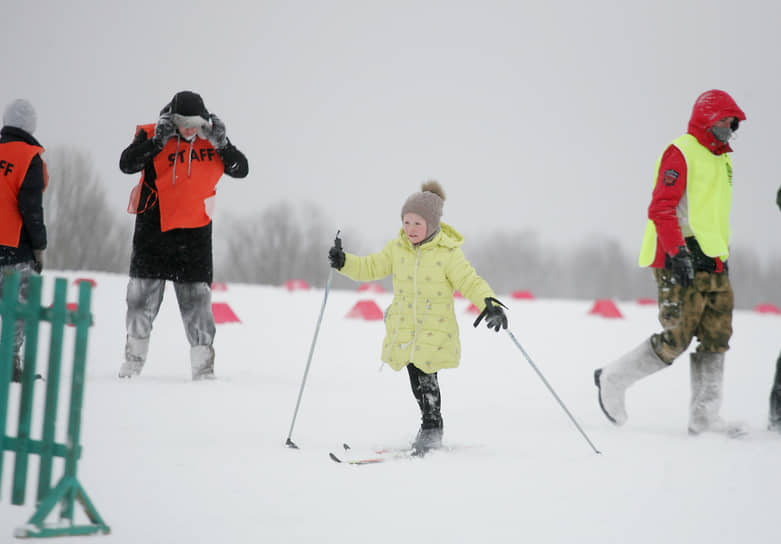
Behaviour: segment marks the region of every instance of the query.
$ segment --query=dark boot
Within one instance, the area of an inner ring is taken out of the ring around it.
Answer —
[[[443,432],[443,421],[441,415],[441,396],[436,373],[426,374],[410,363],[407,368],[409,374],[411,387],[421,412],[421,426],[412,445],[413,455],[423,455],[432,449],[441,447]]]
[[[20,356],[16,353],[13,358],[12,381],[17,383],[21,383],[22,377],[23,369]]]
[[[774,381],[770,396],[769,417],[769,422],[768,429],[774,431],[781,432],[781,354],[777,361]]]

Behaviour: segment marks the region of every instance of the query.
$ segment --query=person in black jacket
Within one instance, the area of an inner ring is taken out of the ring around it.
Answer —
[[[774,382],[771,391],[769,406],[769,420],[768,429],[774,431],[781,432],[781,355],[777,358]],[[781,188],[779,188],[777,195],[776,202],[781,210]]]
[[[7,105],[3,117],[3,126],[0,130],[0,296],[6,276],[17,270],[20,274],[19,301],[26,302],[29,279],[33,273],[40,274],[43,268],[44,251],[47,246],[47,235],[43,211],[42,196],[48,180],[46,166],[41,156],[44,149],[33,135],[36,128],[37,118],[35,110],[30,102],[24,99],[17,99]],[[20,382],[22,373],[21,350],[24,340],[24,321],[18,320],[15,327],[12,381]]]
[[[173,282],[190,349],[191,374],[194,380],[214,377],[214,347],[215,326],[211,306],[211,290],[213,267],[211,213],[214,203],[216,185],[223,173],[235,178],[245,178],[248,173],[247,158],[227,138],[225,125],[220,118],[207,110],[200,95],[190,91],[181,91],[162,109],[157,123],[138,126],[133,141],[122,153],[119,165],[122,172],[129,174],[142,172],[141,180],[132,193],[128,211],[136,215],[127,297],[127,334],[124,360],[118,376],[128,378],[140,374],[147,357],[152,325],[161,305],[166,281]]]

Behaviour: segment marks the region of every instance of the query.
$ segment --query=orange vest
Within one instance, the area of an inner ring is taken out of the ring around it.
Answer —
[[[9,142],[0,144],[0,245],[18,247],[23,223],[23,219],[18,208],[18,193],[34,156],[45,151],[42,147],[36,146],[23,142]],[[44,162],[44,187],[46,183],[46,171]]]
[[[190,142],[174,137],[169,140],[158,155],[153,160],[156,177],[156,185],[160,209],[161,230],[166,231],[178,228],[197,228],[207,225],[211,220],[208,208],[216,194],[215,188],[224,171],[224,164],[215,149],[208,140],[196,137]],[[154,134],[154,124],[137,127],[144,130],[148,134]],[[144,183],[143,174],[139,186]]]

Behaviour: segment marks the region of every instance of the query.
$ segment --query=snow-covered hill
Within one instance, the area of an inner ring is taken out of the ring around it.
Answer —
[[[447,450],[419,459],[359,467],[334,464],[326,455],[348,441],[357,452],[406,445],[417,431],[418,417],[406,374],[378,368],[383,323],[344,318],[358,299],[373,299],[382,309],[391,301],[388,294],[331,291],[293,436],[300,451],[284,447],[324,291],[289,291],[280,288],[234,285],[214,293],[213,302],[227,302],[242,322],[219,325],[216,343],[218,380],[206,383],[190,381],[187,345],[173,292],[169,288],[153,333],[149,360],[141,378],[121,382],[116,376],[124,344],[125,277],[90,273],[47,274],[47,290],[54,276],[94,278],[94,326],[91,332],[79,478],[113,533],[107,536],[67,538],[67,542],[146,543],[395,543],[442,542],[617,543],[778,542],[777,502],[781,485],[781,436],[765,431],[768,394],[779,349],[780,316],[737,311],[727,364],[723,415],[747,422],[752,433],[740,440],[716,436],[687,436],[688,356],[629,390],[629,421],[623,429],[610,425],[599,410],[591,372],[657,330],[656,307],[618,301],[624,319],[607,319],[587,314],[592,302],[501,298],[510,305],[510,328],[602,453],[591,450],[506,334],[472,328],[467,300],[457,301],[463,349],[462,367],[440,373]],[[32,515],[34,505],[10,506],[10,457],[7,453],[0,498],[0,541],[11,542],[12,531]]]

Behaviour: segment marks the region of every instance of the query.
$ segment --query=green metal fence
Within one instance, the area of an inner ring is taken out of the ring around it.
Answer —
[[[110,532],[77,479],[77,465],[81,452],[80,439],[88,334],[92,319],[90,308],[92,286],[87,282],[80,282],[77,310],[69,310],[66,301],[67,281],[62,278],[56,279],[52,306],[41,307],[42,278],[36,274],[30,277],[26,303],[18,303],[19,274],[15,272],[4,278],[0,315],[2,319],[2,332],[0,338],[0,485],[2,483],[4,451],[15,454],[11,495],[11,504],[25,505],[28,467],[31,454],[39,456],[39,470],[35,512],[26,525],[16,530],[13,535],[20,538],[94,534]],[[56,441],[62,355],[66,324],[75,326],[75,336],[66,440],[62,443]],[[25,325],[25,344],[16,436],[7,435],[10,395],[12,386],[13,344],[15,321],[23,318]],[[48,366],[44,374],[45,382],[36,384],[36,367],[40,324],[43,320],[51,323]],[[45,389],[41,438],[31,438],[31,432],[35,395],[41,393]],[[52,471],[55,458],[64,459],[64,474],[56,485],[52,487]],[[90,524],[78,525],[74,520],[74,502],[81,504]],[[54,523],[46,522],[59,502],[60,506],[59,520]]]

